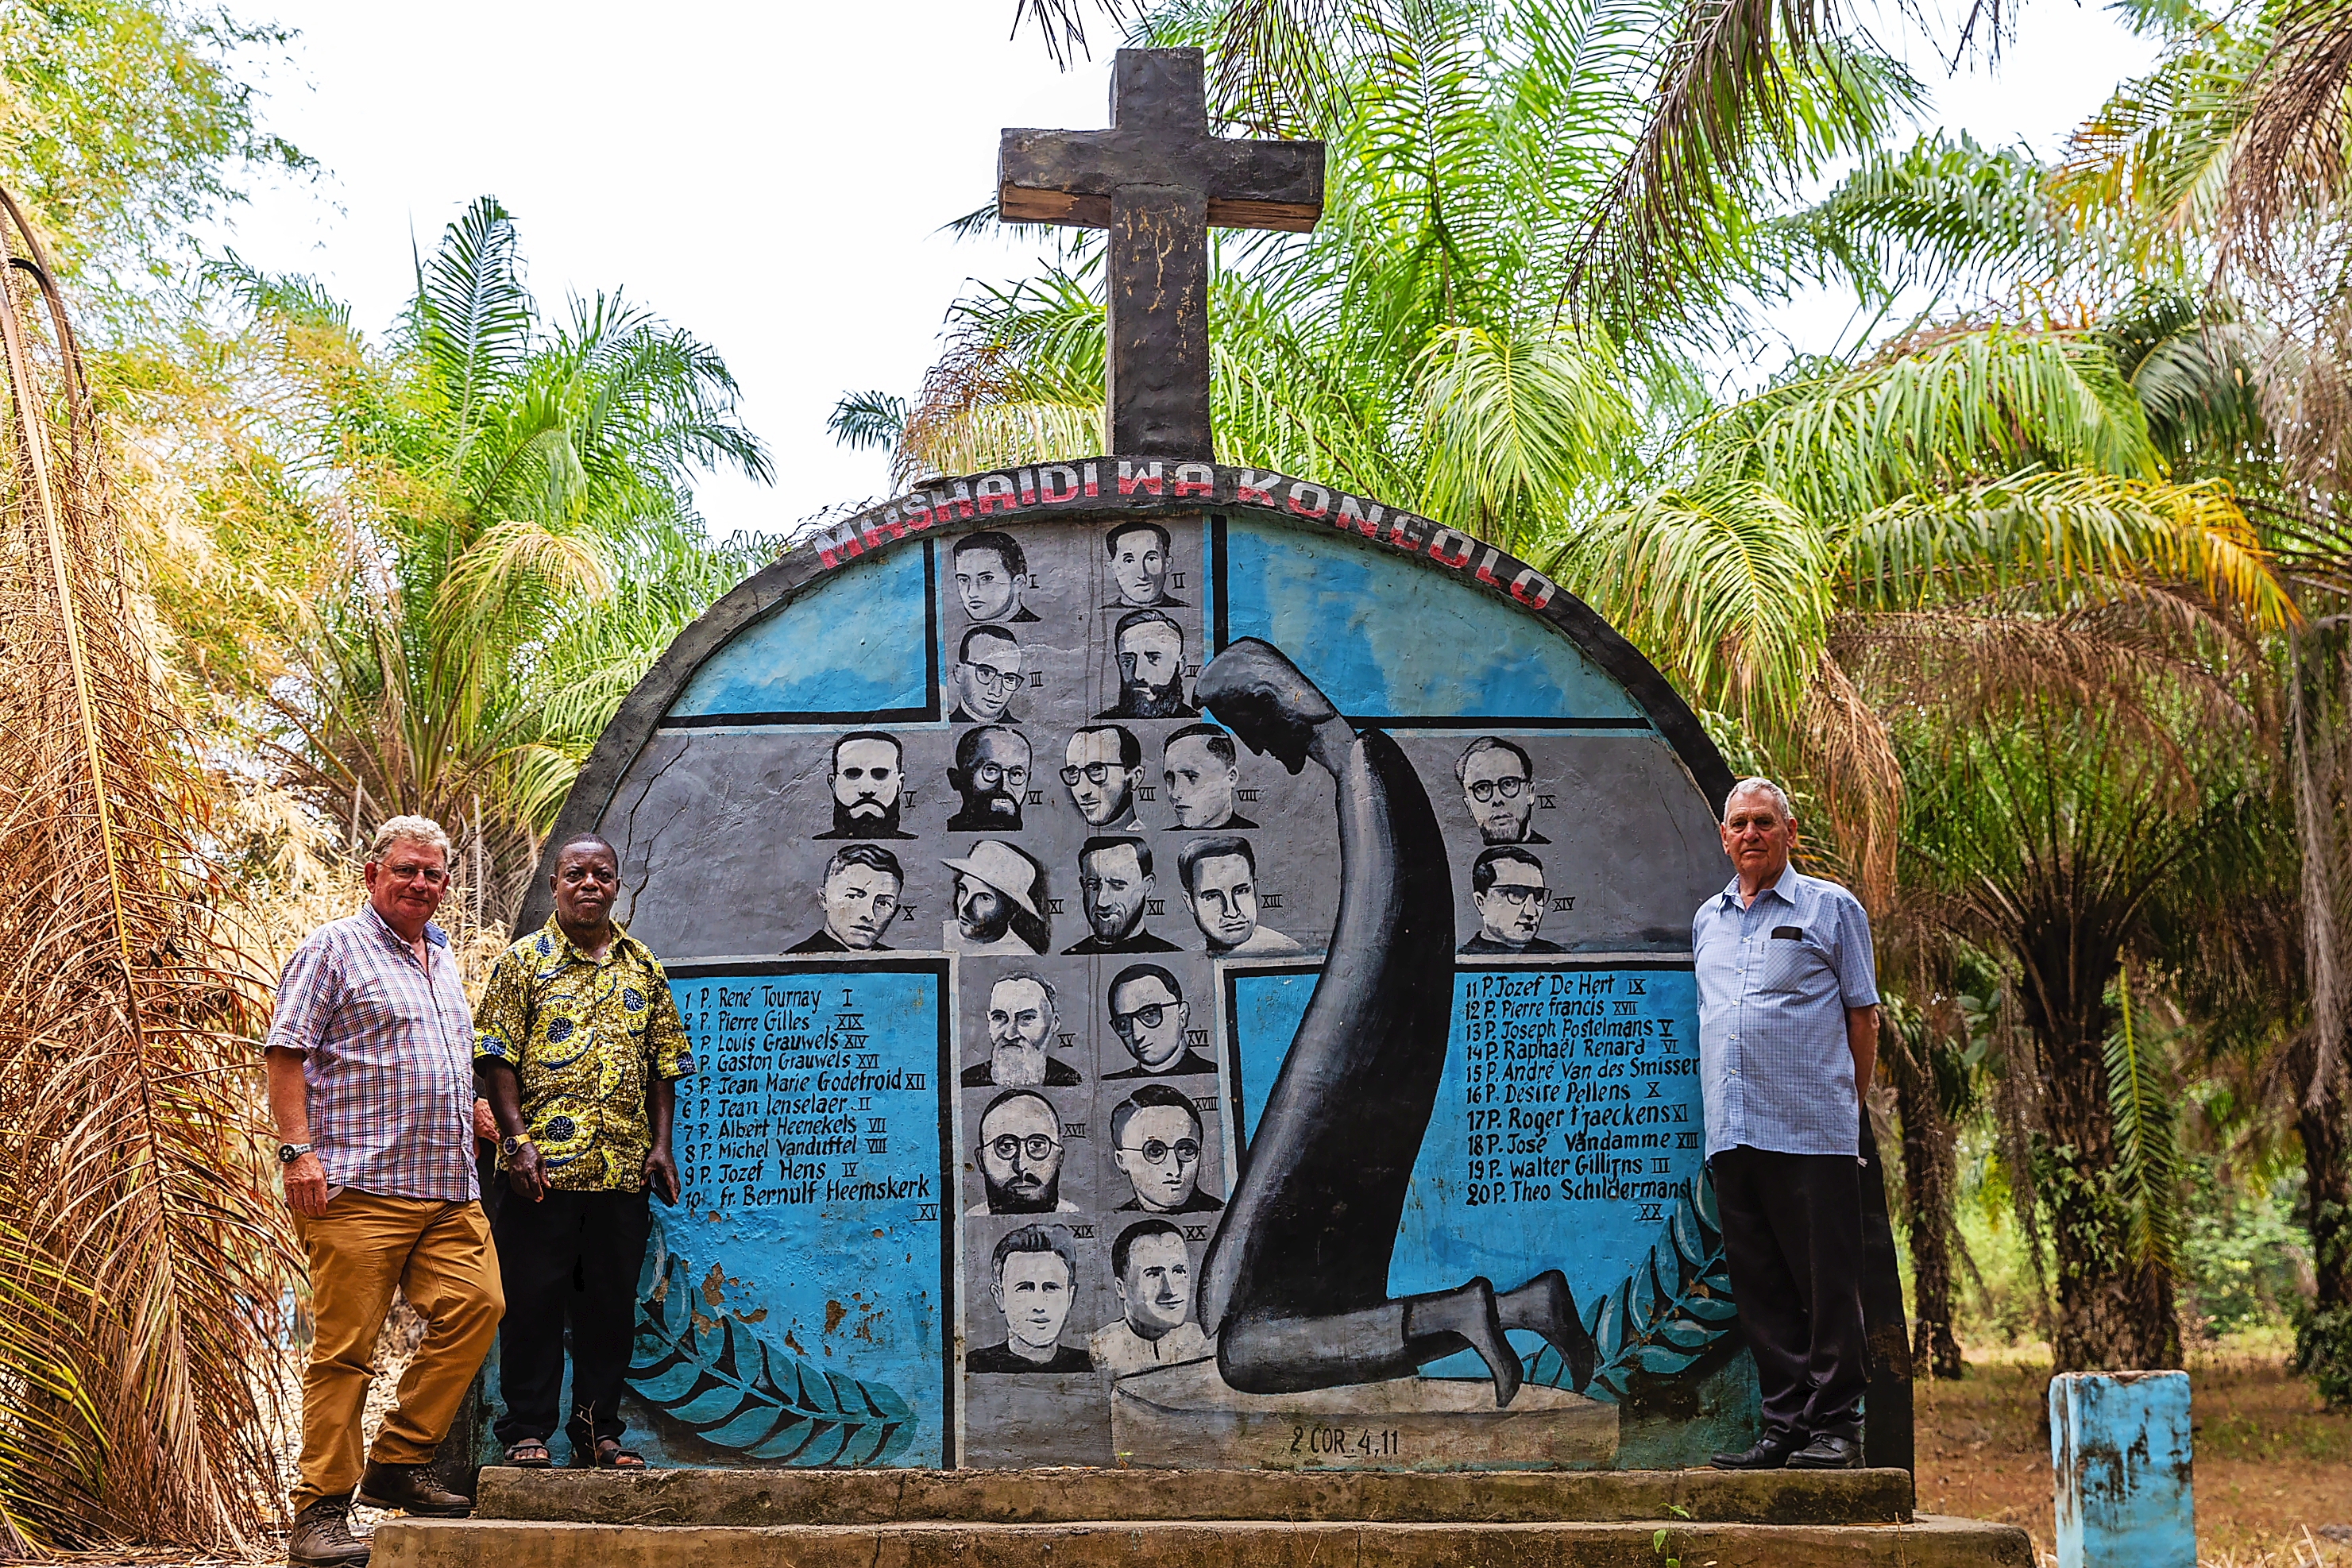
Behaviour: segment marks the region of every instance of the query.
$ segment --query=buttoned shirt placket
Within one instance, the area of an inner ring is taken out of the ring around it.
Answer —
[[[448,981],[458,987],[461,997],[463,988],[446,947],[422,937],[425,955],[420,960],[415,944],[404,938],[370,905],[367,910],[382,937],[398,948],[404,962],[417,966],[422,975],[437,1044],[451,1068],[453,1084],[471,1083],[471,1033],[453,1050],[449,1036],[449,1010],[444,1005],[432,959],[438,954],[450,970]],[[467,1096],[464,1108],[465,1120],[471,1123],[472,1097]]]

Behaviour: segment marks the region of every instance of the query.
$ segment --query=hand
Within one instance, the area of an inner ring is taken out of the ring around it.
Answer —
[[[519,1144],[513,1155],[509,1158],[508,1180],[511,1190],[517,1194],[536,1203],[543,1200],[547,1186],[539,1152],[534,1144],[527,1141]]]
[[[667,1146],[656,1145],[645,1159],[642,1174],[646,1185],[667,1205],[675,1206],[680,1195],[680,1182],[670,1150]]]
[[[477,1138],[495,1145],[500,1141],[501,1134],[488,1101],[485,1099],[478,1097],[473,1105],[473,1130]]]
[[[328,1184],[322,1167],[314,1153],[305,1152],[282,1169],[289,1207],[297,1215],[312,1218],[321,1217],[329,1205]]]

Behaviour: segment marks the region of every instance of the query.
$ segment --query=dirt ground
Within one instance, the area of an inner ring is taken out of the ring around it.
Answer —
[[[2195,1497],[2200,1557],[2204,1568],[2301,1568],[2308,1564],[2352,1565],[2352,1414],[2324,1412],[2307,1384],[2284,1372],[2284,1343],[2267,1339],[2208,1347],[2190,1354]],[[1921,1384],[1917,1390],[1916,1472],[1921,1510],[2012,1522],[2028,1530],[2047,1563],[2053,1543],[2053,1495],[2045,1404],[2049,1363],[2046,1348],[1990,1352],[1969,1347],[1967,1376],[1958,1383]]]

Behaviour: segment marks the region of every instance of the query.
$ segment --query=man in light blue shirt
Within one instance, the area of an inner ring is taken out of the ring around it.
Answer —
[[[1727,798],[1720,838],[1737,874],[1693,916],[1707,1152],[1739,1321],[1757,1363],[1766,1430],[1750,1450],[1714,1456],[1722,1468],[1849,1468],[1861,1464],[1860,1404],[1869,1373],[1859,1279],[1863,1249],[1859,1145],[1861,1097],[1874,1072],[1879,1002],[1867,916],[1845,888],[1798,872],[1789,862],[1798,835],[1787,795],[1769,779],[1742,778]]]

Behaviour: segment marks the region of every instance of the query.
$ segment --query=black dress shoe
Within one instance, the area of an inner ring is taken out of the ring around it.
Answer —
[[[1786,1468],[1799,1469],[1844,1469],[1864,1468],[1863,1447],[1857,1438],[1822,1434],[1787,1457]]]
[[[371,1507],[400,1510],[414,1516],[431,1518],[461,1518],[469,1514],[474,1505],[471,1498],[446,1489],[434,1481],[425,1466],[385,1464],[371,1461],[366,1468],[357,1493],[357,1501]]]
[[[1728,1470],[1761,1470],[1783,1468],[1804,1441],[1799,1433],[1768,1428],[1755,1445],[1743,1452],[1717,1452],[1711,1458],[1712,1467]]]

